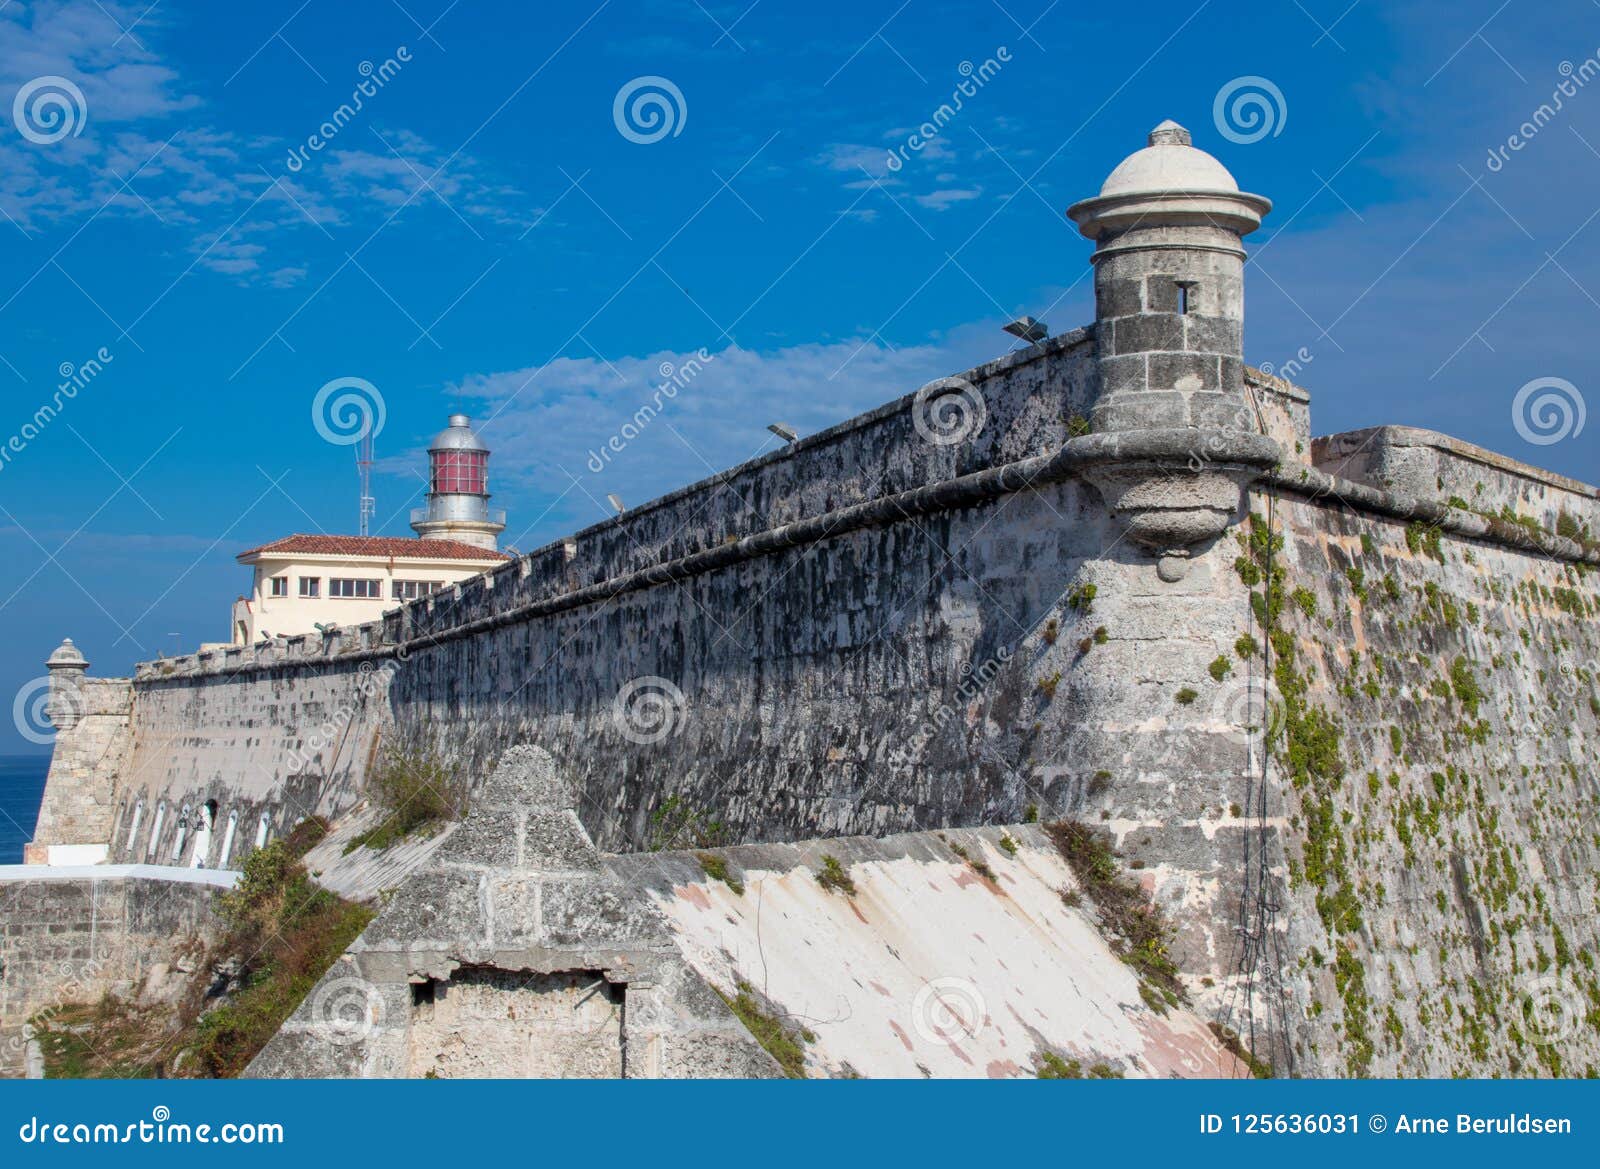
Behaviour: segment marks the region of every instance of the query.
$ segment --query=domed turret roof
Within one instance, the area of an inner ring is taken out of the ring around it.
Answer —
[[[1236,192],[1240,189],[1230,172],[1213,156],[1192,146],[1191,136],[1187,130],[1172,120],[1165,120],[1149,134],[1147,146],[1129,156],[1112,171],[1100,189],[1100,196],[1166,191],[1213,191]]]
[[[1255,230],[1271,207],[1270,199],[1241,191],[1232,175],[1217,159],[1193,146],[1187,129],[1170,120],[1162,122],[1148,135],[1148,145],[1124,159],[1106,179],[1097,195],[1073,204],[1066,212],[1086,237],[1105,243],[1128,231],[1168,227],[1221,228],[1241,236]]]
[[[46,663],[49,668],[86,668],[89,663],[70,638],[66,638],[60,646],[51,654]]]
[[[489,448],[482,442],[472,430],[469,417],[464,414],[454,414],[449,417],[449,425],[437,434],[430,444],[429,451],[478,451],[487,453]]]

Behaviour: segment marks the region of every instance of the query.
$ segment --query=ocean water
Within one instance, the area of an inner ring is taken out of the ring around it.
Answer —
[[[23,846],[32,836],[49,766],[49,755],[28,755],[24,756],[0,756],[0,864],[21,863]]]

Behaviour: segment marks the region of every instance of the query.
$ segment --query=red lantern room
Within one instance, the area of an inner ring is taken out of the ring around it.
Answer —
[[[487,494],[487,470],[488,450],[450,449],[430,449],[431,476],[430,491],[436,494]]]
[[[458,540],[490,548],[497,547],[497,537],[504,527],[504,513],[488,509],[487,465],[490,451],[472,430],[469,416],[456,414],[430,444],[430,489],[427,508],[414,510],[411,525],[420,537]]]

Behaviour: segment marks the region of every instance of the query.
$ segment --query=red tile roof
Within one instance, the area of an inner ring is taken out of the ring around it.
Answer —
[[[456,540],[373,536],[369,537],[295,534],[248,550],[238,555],[239,560],[260,554],[281,553],[364,556],[368,557],[494,561],[505,561],[512,558],[506,554]]]

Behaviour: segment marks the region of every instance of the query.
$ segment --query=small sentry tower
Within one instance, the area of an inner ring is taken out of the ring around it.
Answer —
[[[487,465],[490,451],[474,433],[468,415],[456,414],[449,417],[448,426],[436,435],[429,447],[430,465],[430,488],[427,507],[412,511],[411,528],[422,538],[454,540],[497,551],[499,535],[505,528],[505,512],[488,508]]]

